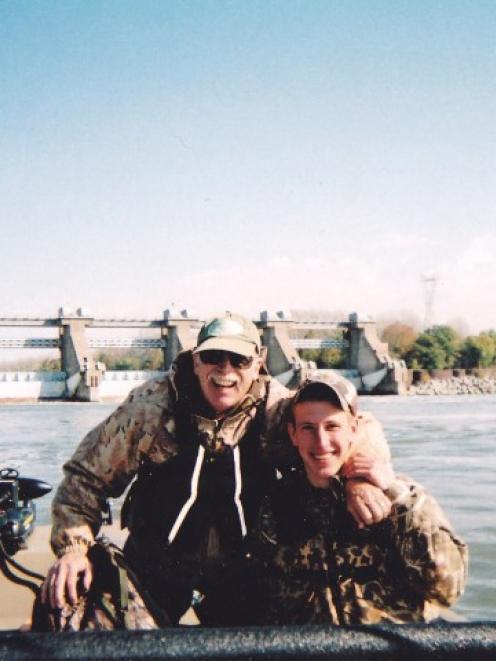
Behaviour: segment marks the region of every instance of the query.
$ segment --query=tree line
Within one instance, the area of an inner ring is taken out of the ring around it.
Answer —
[[[382,340],[388,343],[390,354],[396,358],[403,359],[408,367],[414,369],[438,369],[461,368],[469,369],[496,366],[496,331],[490,330],[482,332],[477,335],[461,336],[455,329],[448,325],[435,325],[421,332],[415,331],[411,326],[398,322],[387,325],[382,334]]]
[[[470,369],[496,366],[496,330],[490,330],[474,335],[463,337],[450,325],[435,325],[423,331],[416,330],[413,326],[400,322],[394,322],[385,327],[381,335],[381,340],[388,343],[390,356],[403,360],[408,368],[429,370],[459,368]],[[328,349],[307,349],[301,351],[302,359],[314,361],[319,368],[344,368],[346,364],[346,350],[338,348]],[[316,337],[316,332],[305,332],[305,337]],[[339,339],[343,335],[336,331],[333,336]]]

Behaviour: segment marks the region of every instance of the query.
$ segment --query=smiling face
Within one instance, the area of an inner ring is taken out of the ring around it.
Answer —
[[[348,457],[351,445],[356,429],[355,419],[350,413],[344,411],[336,405],[327,401],[304,401],[293,406],[293,413],[294,423],[288,423],[288,432],[293,444],[297,449],[303,461],[307,476],[311,484],[318,488],[324,488],[328,486],[331,477],[337,474]]]
[[[209,364],[201,361],[201,352],[193,354],[193,365],[195,374],[198,378],[201,390],[205,399],[217,415],[223,413],[239,404],[250,389],[253,382],[258,377],[262,362],[260,357],[254,349],[253,356],[253,361],[249,367],[235,367],[230,363],[228,352],[223,352],[223,359],[217,364]]]

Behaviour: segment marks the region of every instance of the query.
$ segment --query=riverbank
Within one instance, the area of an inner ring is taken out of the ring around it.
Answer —
[[[452,377],[444,379],[439,379],[433,378],[417,384],[410,386],[407,392],[408,395],[475,395],[479,395],[483,394],[490,395],[496,394],[496,378],[492,377],[462,376],[464,377]]]

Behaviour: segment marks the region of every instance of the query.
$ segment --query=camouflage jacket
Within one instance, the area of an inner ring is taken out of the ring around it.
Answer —
[[[291,393],[275,379],[263,376],[254,382],[249,392],[235,410],[218,419],[212,419],[206,409],[192,367],[191,352],[182,353],[168,374],[149,381],[132,391],[124,403],[102,423],[88,433],[64,467],[65,476],[53,500],[53,525],[51,543],[57,556],[74,549],[86,550],[92,544],[101,524],[102,511],[107,498],[120,496],[136,474],[141,461],[145,458],[156,463],[166,462],[177,454],[180,441],[186,434],[195,433],[211,452],[223,452],[227,446],[234,446],[244,437],[260,410],[263,414],[261,450],[268,455],[282,456],[289,444],[281,442],[285,406]],[[379,423],[370,414],[362,414],[359,420],[360,440],[355,447],[383,456],[389,456],[389,450]]]
[[[393,502],[391,515],[379,524],[359,530],[347,512],[343,482],[336,477],[327,490],[313,488],[306,482],[304,495],[295,486],[296,482],[282,486],[275,503],[276,527],[266,531],[265,540],[272,542],[273,553],[268,574],[270,594],[268,624],[368,624],[388,621],[397,623],[427,621],[439,616],[442,608],[450,605],[462,594],[466,578],[468,557],[467,547],[455,534],[437,502],[418,485],[405,478],[398,478],[394,487],[386,492]],[[272,515],[267,521],[273,526],[275,520]]]

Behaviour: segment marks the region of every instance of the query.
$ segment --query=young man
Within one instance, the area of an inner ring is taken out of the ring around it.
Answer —
[[[193,601],[201,600],[200,617],[202,624],[248,624],[253,622],[251,596],[238,588],[240,581],[254,571],[250,547],[262,501],[271,480],[272,431],[279,427],[290,392],[273,379],[261,374],[263,351],[257,326],[239,315],[228,314],[208,321],[200,330],[195,350],[180,355],[171,372],[134,390],[115,413],[88,434],[64,468],[65,476],[53,501],[52,547],[59,558],[52,567],[43,586],[42,600],[55,609],[63,609],[60,628],[77,628],[95,619],[93,615],[73,612],[78,599],[78,585],[88,591],[95,573],[91,560],[106,498],[119,496],[136,475],[123,510],[124,523],[130,530],[123,557],[140,587],[163,618],[148,617],[131,580],[133,618],[125,626],[145,628],[166,622],[176,624]],[[390,504],[379,489],[358,487],[348,495],[350,507],[358,521],[380,520],[388,511]],[[369,445],[388,452],[379,424],[367,434]],[[102,615],[98,628],[114,628]],[[105,589],[93,581],[93,593]]]
[[[305,624],[309,623],[364,624],[388,621],[399,623],[431,620],[439,615],[440,607],[450,606],[462,593],[467,572],[467,547],[454,533],[439,506],[420,486],[405,478],[395,476],[390,461],[356,452],[351,454],[358,439],[360,424],[355,391],[351,383],[337,375],[303,383],[293,399],[287,430],[295,452],[293,464],[284,466],[273,499],[278,547],[275,554],[269,579],[271,595],[268,621],[272,624]],[[365,479],[383,491],[392,504],[391,515],[380,523],[359,528],[346,510],[345,481],[354,478]]]

